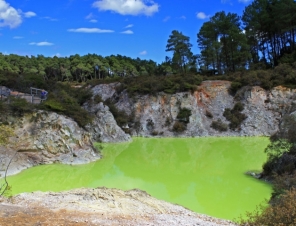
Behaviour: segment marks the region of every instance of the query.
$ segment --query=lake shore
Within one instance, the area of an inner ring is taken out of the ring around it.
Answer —
[[[90,189],[83,188],[67,191],[54,193],[52,192],[43,192],[23,193],[10,199],[2,199],[0,203],[0,225],[73,225],[169,225],[198,225],[211,226],[226,225],[230,226],[235,224],[231,221],[219,219],[200,214],[195,213],[183,207],[155,199],[145,192],[137,189],[128,191],[124,191],[117,189],[102,188]]]

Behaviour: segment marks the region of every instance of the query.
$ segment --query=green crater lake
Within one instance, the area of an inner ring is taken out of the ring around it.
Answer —
[[[156,198],[181,205],[199,213],[231,220],[238,217],[248,211],[253,211],[257,205],[270,198],[272,190],[270,185],[246,175],[246,171],[260,171],[266,158],[264,149],[269,142],[268,138],[258,137],[247,137],[241,138],[237,137],[223,138],[212,137],[208,138],[134,138],[132,143],[110,144],[103,144],[103,159],[89,164],[72,166],[58,164],[37,166],[24,171],[14,176],[8,177],[8,181],[12,187],[12,194],[35,191],[60,191],[83,187],[89,187],[93,188],[102,186],[127,190],[137,188],[145,191]]]

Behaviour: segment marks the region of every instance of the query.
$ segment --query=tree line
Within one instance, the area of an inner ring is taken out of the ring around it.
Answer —
[[[293,0],[255,0],[243,10],[242,17],[235,13],[218,12],[202,25],[197,35],[197,43],[200,50],[200,54],[192,55],[189,38],[178,31],[173,31],[168,42],[166,51],[173,51],[173,57],[166,59],[167,64],[175,70],[186,72],[186,66],[190,71],[196,64],[202,74],[224,74],[240,70],[273,68],[282,63],[286,63],[291,64],[296,61],[296,2]]]
[[[118,55],[113,55],[105,57],[95,54],[81,56],[77,54],[66,57],[46,57],[42,55],[32,56],[4,55],[0,53],[0,83],[5,80],[8,74],[32,76],[38,76],[44,81],[50,80],[57,81],[84,82],[90,80],[112,77],[160,76],[173,74],[182,75],[190,74],[213,75],[227,75],[232,72],[274,68],[280,64],[293,64],[296,60],[296,2],[292,0],[255,0],[245,8],[241,17],[235,13],[218,12],[202,25],[197,35],[197,44],[200,49],[200,54],[194,54],[191,50],[192,45],[188,36],[184,35],[181,31],[173,30],[168,39],[165,51],[172,53],[171,57],[167,57],[160,65],[152,60],[133,59],[129,57]]]

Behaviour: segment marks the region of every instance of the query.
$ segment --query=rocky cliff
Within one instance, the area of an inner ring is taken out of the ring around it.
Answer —
[[[70,118],[57,114],[43,111],[39,111],[32,114],[28,114],[21,118],[10,119],[11,126],[14,130],[14,136],[10,138],[8,144],[1,148],[1,159],[4,164],[0,171],[2,175],[9,159],[16,153],[17,153],[12,162],[8,174],[13,174],[32,166],[42,164],[58,163],[71,164],[78,164],[87,163],[99,159],[100,157],[99,151],[94,148],[91,138],[91,134],[78,126],[79,125]]]
[[[274,133],[278,130],[279,122],[284,114],[288,113],[293,107],[296,102],[296,90],[280,87],[267,91],[259,87],[244,87],[237,92],[235,96],[230,95],[229,90],[231,83],[227,81],[204,81],[194,93],[188,92],[173,94],[160,93],[156,96],[150,95],[140,95],[130,98],[126,91],[117,92],[119,84],[118,83],[98,85],[92,89],[95,96],[99,94],[104,101],[110,97],[118,109],[123,111],[130,115],[134,114],[134,121],[129,124],[131,134],[135,136],[149,136],[153,135],[164,136],[262,136],[268,136]],[[244,103],[244,108],[243,112],[247,117],[242,123],[239,129],[233,130],[229,129],[223,132],[217,131],[211,127],[212,121],[219,120],[224,123],[229,124],[223,115],[224,110],[228,108],[232,109],[236,102]],[[173,125],[181,108],[186,108],[191,110],[191,115],[185,131],[179,133],[173,132]]]

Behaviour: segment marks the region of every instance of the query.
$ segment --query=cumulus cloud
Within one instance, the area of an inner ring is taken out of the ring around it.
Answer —
[[[19,11],[12,7],[7,3],[6,4],[5,0],[0,0],[0,27],[10,26],[8,27],[13,28],[14,28],[18,26],[22,23],[22,20],[21,15]]]
[[[24,37],[20,36],[14,36],[13,39],[22,39]]]
[[[209,17],[209,15],[207,15],[203,12],[198,12],[196,15],[198,19],[205,19]]]
[[[250,0],[238,0],[239,2],[246,3],[250,2]]]
[[[93,7],[97,8],[101,11],[112,11],[118,13],[122,15],[138,15],[143,14],[149,16],[151,16],[159,10],[159,5],[156,3],[150,0],[102,0],[98,0],[93,3]]]
[[[84,33],[111,33],[115,31],[111,30],[107,30],[96,28],[78,28],[76,29],[68,29],[68,32]]]
[[[127,30],[120,33],[124,34],[131,34],[135,33],[131,30]]]
[[[33,42],[29,43],[29,45],[44,46],[51,46],[55,44],[49,42],[43,41],[45,42]]]
[[[92,19],[88,22],[95,23],[99,22],[95,19]]]
[[[24,17],[29,18],[36,16],[37,14],[31,11],[30,11],[23,13],[24,15]]]
[[[185,20],[186,20],[186,15],[185,17],[184,15],[179,18]]]
[[[130,28],[134,26],[133,24],[130,24],[125,27],[126,28]]]
[[[148,52],[145,50],[139,53],[141,55],[147,55]]]

